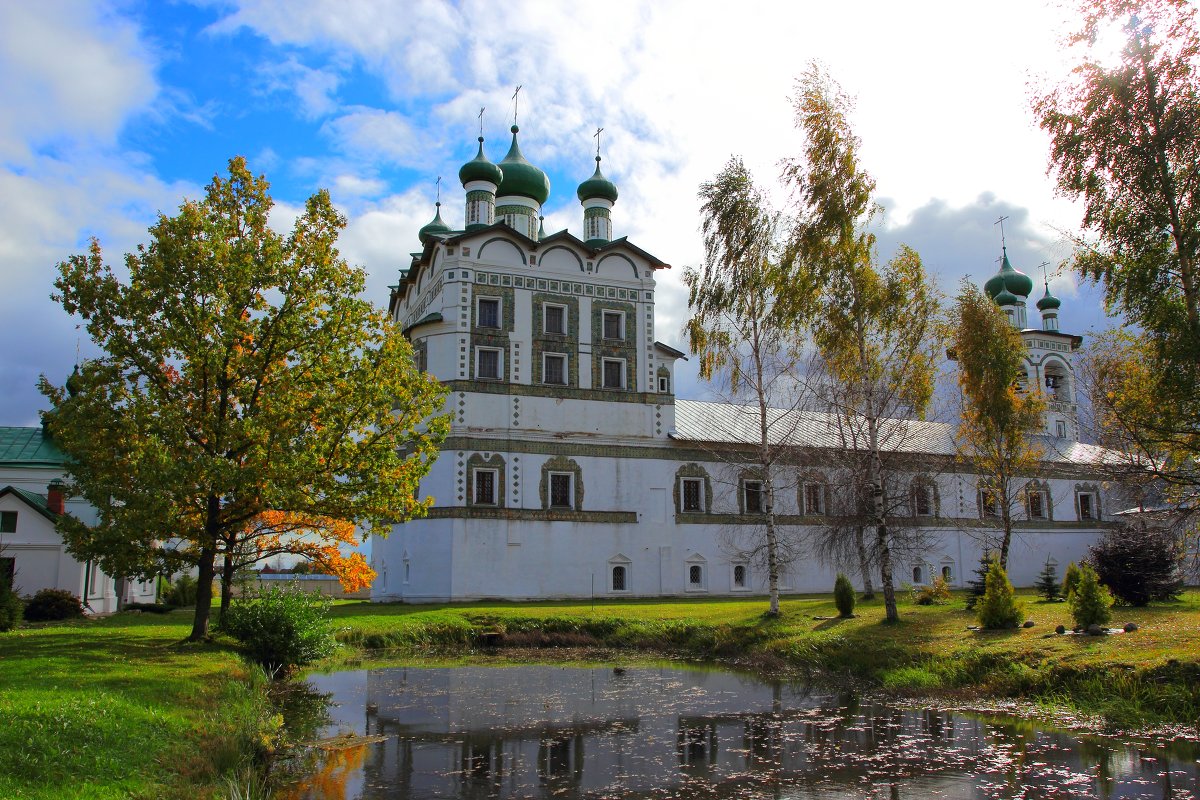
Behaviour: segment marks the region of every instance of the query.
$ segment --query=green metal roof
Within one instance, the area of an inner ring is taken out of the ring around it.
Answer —
[[[577,190],[577,197],[581,202],[589,199],[598,198],[606,199],[612,202],[616,202],[618,195],[618,190],[614,183],[603,176],[600,169],[601,156],[596,156],[596,166],[594,174],[588,179],[581,183]]]
[[[58,515],[48,509],[46,496],[8,485],[0,489],[0,497],[10,494],[17,496],[36,511],[51,521],[55,521]]]
[[[515,195],[531,198],[540,205],[546,202],[550,193],[550,183],[544,172],[526,160],[520,150],[517,139],[519,128],[514,124],[511,128],[513,138],[511,147],[504,159],[498,165],[502,172],[502,180],[497,190],[497,196]]]
[[[484,138],[480,135],[478,153],[476,157],[462,166],[459,172],[460,183],[465,186],[469,182],[479,180],[487,181],[495,185],[499,185],[504,177],[501,168],[489,161],[485,155],[483,149]]]
[[[0,466],[63,466],[67,458],[53,443],[45,433],[42,427],[0,427]]]

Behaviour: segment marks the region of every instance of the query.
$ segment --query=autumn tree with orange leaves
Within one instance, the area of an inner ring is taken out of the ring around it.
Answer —
[[[230,160],[228,177],[214,176],[202,200],[185,202],[174,217],[161,216],[150,230],[150,242],[127,256],[120,274],[104,263],[99,244],[59,265],[54,296],[68,313],[79,316],[102,355],[84,362],[63,388],[42,379],[41,388],[53,405],[45,420],[57,445],[68,455],[69,492],[87,500],[96,511],[95,520],[61,515],[58,528],[74,557],[96,561],[107,574],[142,579],[187,565],[198,569],[198,594],[191,640],[207,637],[216,564],[221,557],[231,579],[237,556],[251,549],[304,541],[309,553],[342,568],[348,582],[368,581],[361,558],[341,560],[340,547],[353,541],[352,519],[365,533],[386,534],[392,523],[423,515],[430,501],[417,496],[418,481],[427,473],[449,424],[439,415],[446,389],[414,366],[411,347],[387,315],[362,298],[366,274],[342,260],[335,243],[345,222],[323,190],[309,198],[287,237],[270,229],[268,183],[237,158]]]

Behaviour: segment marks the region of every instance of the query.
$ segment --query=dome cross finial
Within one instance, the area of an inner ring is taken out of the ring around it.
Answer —
[[[436,180],[436,205],[440,207],[440,188],[442,180],[442,176],[438,176]]]
[[[599,163],[600,159],[600,134],[605,130],[601,127],[598,127],[594,136],[596,139],[596,159]]]
[[[1000,226],[1002,241],[1002,249],[1006,249],[1005,233],[1004,228],[1004,222],[1010,218],[1006,215],[1001,215],[998,219],[994,225],[998,225]]]
[[[518,111],[519,93],[523,87],[522,85],[518,85],[516,88],[512,97],[514,105],[514,112],[513,123],[516,127],[518,119]]]
[[[479,141],[482,142],[483,140],[483,118],[485,107],[481,107],[478,115],[479,123]]]

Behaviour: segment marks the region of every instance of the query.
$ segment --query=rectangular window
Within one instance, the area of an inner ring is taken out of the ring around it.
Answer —
[[[566,374],[566,356],[562,354],[555,354],[547,353],[543,355],[543,383],[550,384],[564,385],[567,383]]]
[[[988,489],[980,490],[979,499],[981,516],[987,518],[994,518],[1000,516],[999,503],[995,493]]]
[[[1027,509],[1029,519],[1046,519],[1046,502],[1044,493],[1040,491],[1030,491],[1027,498],[1028,507]]]
[[[602,387],[608,389],[621,389],[625,388],[625,364],[624,360],[616,359],[602,359]]]
[[[544,332],[548,334],[566,334],[566,310],[564,306],[557,305],[545,304],[543,308],[543,312]]]
[[[763,486],[761,482],[757,481],[746,481],[743,486],[744,492],[744,501],[745,513],[761,513],[764,508]]]
[[[481,505],[496,505],[496,472],[492,470],[474,470],[474,503]]]
[[[930,516],[933,514],[932,493],[932,489],[928,486],[919,485],[913,488],[913,502],[914,514],[917,516]]]
[[[658,379],[658,389],[660,393],[669,393],[669,378],[665,376],[660,376]]]
[[[476,377],[482,379],[497,380],[501,378],[501,354],[498,349],[490,348],[477,348]]]
[[[823,486],[820,484],[810,483],[804,485],[804,510],[805,514],[824,514],[824,507]]]
[[[550,485],[550,506],[554,508],[572,508],[572,476],[568,473],[553,473],[549,475]]]
[[[1087,493],[1078,494],[1079,520],[1092,520],[1097,519],[1096,506],[1094,495]]]
[[[1067,438],[1067,427],[1066,422],[1059,420],[1061,421],[1056,421],[1056,434],[1057,438]]]
[[[698,478],[685,478],[681,480],[681,507],[684,512],[702,512],[703,490],[702,480]]]
[[[602,335],[604,339],[613,340],[624,340],[624,313],[617,311],[604,311],[602,314]]]
[[[501,327],[500,300],[496,298],[479,298],[477,302],[477,327],[497,329]]]
[[[0,533],[16,533],[17,521],[18,512],[14,511],[4,511],[0,513]]]

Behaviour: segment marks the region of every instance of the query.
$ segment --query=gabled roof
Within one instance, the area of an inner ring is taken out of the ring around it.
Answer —
[[[39,427],[0,427],[0,466],[16,467],[20,466],[47,467],[62,467],[66,461],[66,457],[47,436],[43,428]]]
[[[757,406],[676,399],[675,405],[676,426],[670,437],[678,441],[714,444],[758,444],[760,435]],[[826,412],[768,408],[769,438],[772,444],[817,449],[845,449],[836,414]],[[945,423],[914,420],[888,419],[881,422],[880,438],[884,451],[931,456],[954,457],[957,453],[955,426]],[[1044,463],[1089,466],[1122,463],[1121,454],[1098,446],[1037,435],[1036,439],[1042,446]]]
[[[45,496],[9,485],[0,489],[0,498],[11,494],[24,502],[34,510],[52,522],[56,521],[58,515],[51,511],[47,506],[47,500]]]
[[[681,358],[686,361],[688,359],[685,353],[669,346],[659,341],[655,341],[654,346],[656,349],[674,358]]]

